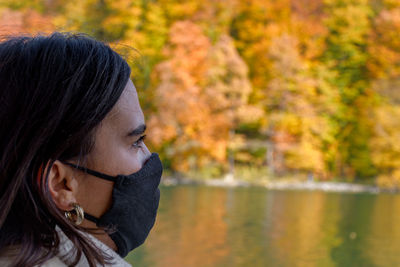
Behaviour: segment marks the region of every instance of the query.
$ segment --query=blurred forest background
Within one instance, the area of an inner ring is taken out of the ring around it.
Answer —
[[[223,177],[229,173],[240,179],[262,179],[266,177],[311,176],[320,180],[341,179],[363,181],[375,181],[382,187],[400,187],[400,0],[136,0],[0,0],[0,35],[60,31],[83,32],[109,43],[126,58],[132,67],[132,74],[148,124],[148,141],[150,148],[160,153],[170,174],[185,177]]]

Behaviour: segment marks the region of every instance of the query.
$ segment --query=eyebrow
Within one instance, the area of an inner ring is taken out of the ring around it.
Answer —
[[[127,136],[130,137],[139,135],[144,133],[147,127],[145,124],[142,124],[136,128],[128,133]]]

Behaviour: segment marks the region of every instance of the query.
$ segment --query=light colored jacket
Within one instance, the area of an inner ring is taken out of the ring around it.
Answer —
[[[59,254],[56,256],[48,260],[40,266],[43,267],[63,267],[70,266],[75,257],[73,244],[62,231],[60,228],[56,227],[57,232],[60,238]],[[131,265],[122,258],[115,252],[103,243],[91,235],[86,233],[84,235],[95,244],[94,245],[112,258],[113,262],[105,267],[131,267]],[[10,266],[14,255],[19,252],[17,248],[12,248],[7,251],[2,253],[0,257],[0,266],[5,267]],[[89,266],[86,258],[83,254],[76,267],[85,267]]]
[[[56,257],[53,257],[45,262],[45,263],[39,266],[44,267],[68,267],[65,262],[61,261],[60,258]],[[11,253],[10,254],[8,250],[6,253],[2,254],[2,255],[0,258],[0,266],[5,267],[10,266],[13,258],[15,254]]]

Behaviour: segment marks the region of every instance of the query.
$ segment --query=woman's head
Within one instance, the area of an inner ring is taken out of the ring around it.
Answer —
[[[84,252],[91,263],[104,260],[79,233],[76,228],[64,218],[63,210],[71,210],[70,202],[77,202],[95,215],[100,216],[108,207],[111,201],[112,183],[103,182],[62,163],[67,161],[101,171],[111,175],[129,173],[139,170],[150,154],[144,144],[136,143],[139,133],[127,135],[134,128],[144,128],[144,119],[133,83],[129,80],[130,69],[126,62],[107,45],[83,35],[54,33],[48,36],[24,37],[9,37],[0,44],[0,211],[0,249],[10,245],[19,244],[26,253],[21,253],[17,260],[29,266],[42,258],[50,257],[58,241],[54,228],[55,224],[59,225],[77,247],[79,252]],[[49,248],[49,255],[41,255],[42,247]]]

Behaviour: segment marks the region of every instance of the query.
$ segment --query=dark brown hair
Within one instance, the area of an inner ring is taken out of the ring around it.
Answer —
[[[57,224],[76,247],[75,265],[83,253],[91,266],[106,263],[106,259],[82,233],[80,229],[67,220],[53,202],[47,185],[48,173],[44,173],[46,165],[49,170],[55,160],[84,160],[93,145],[93,135],[96,128],[120,97],[130,75],[130,69],[126,62],[107,45],[82,34],[54,33],[47,36],[42,35],[31,37],[24,36],[8,37],[0,43],[0,208],[0,252],[10,246],[18,245],[19,251],[13,262],[13,266],[30,266],[39,265],[57,254],[57,249],[60,241],[55,228]]]

